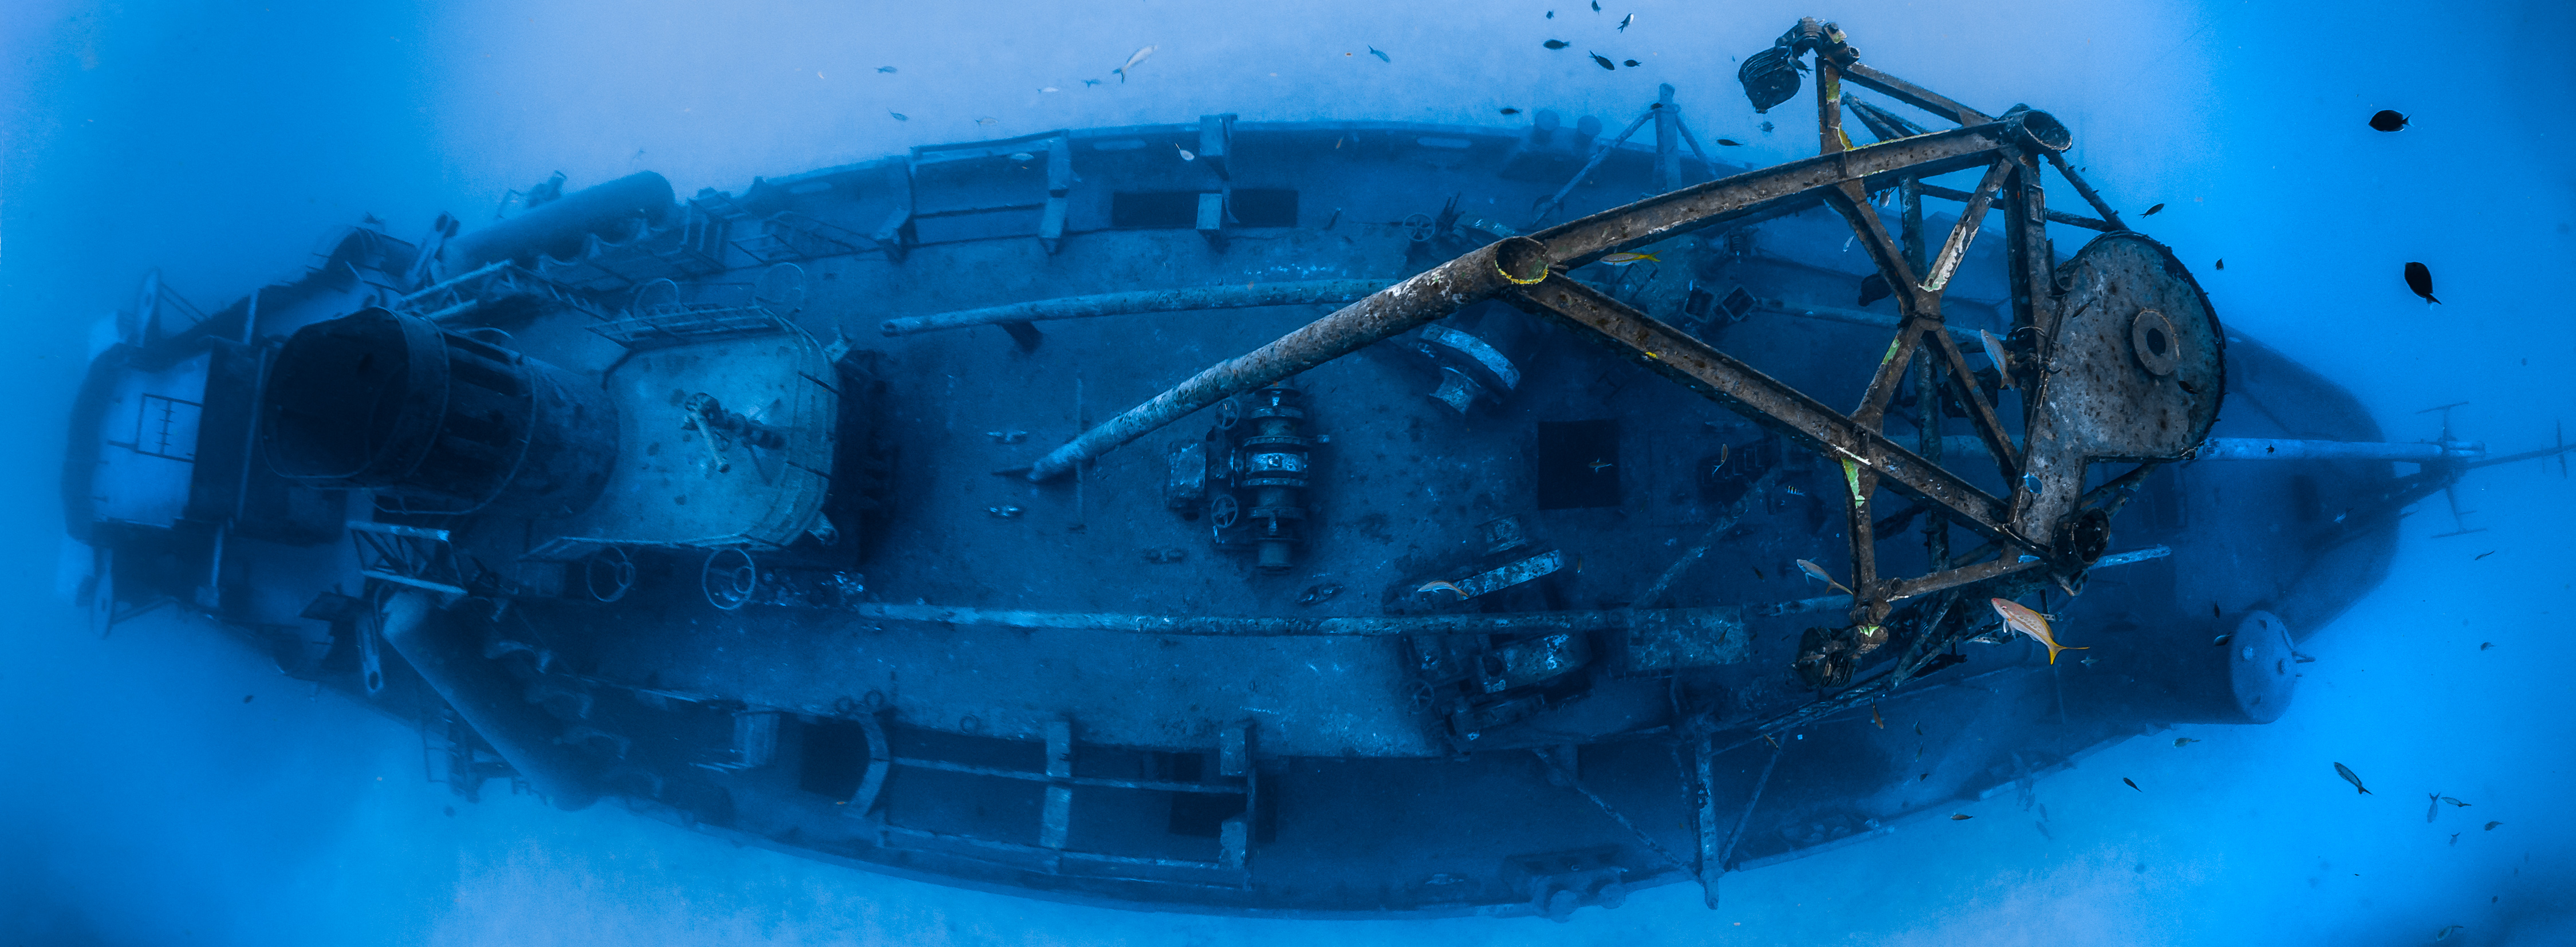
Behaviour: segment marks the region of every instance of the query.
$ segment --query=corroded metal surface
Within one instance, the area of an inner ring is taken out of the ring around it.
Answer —
[[[1088,431],[1039,460],[1027,473],[1029,480],[1042,482],[1070,472],[1077,463],[1151,432],[1224,398],[1268,385],[1482,301],[1514,283],[1544,278],[1551,260],[1546,246],[1529,238],[1511,237],[1471,252],[1376,293],[1247,354],[1212,367],[1143,404]]]
[[[2040,483],[2013,523],[2023,535],[2046,536],[2078,508],[2089,463],[2174,461],[2207,438],[2223,394],[2223,334],[2201,291],[2162,245],[2134,233],[2099,237],[2058,270],[2057,282],[2068,287],[2043,338],[2049,339],[2043,368],[2034,373],[2034,408],[2029,414],[2027,475]]]

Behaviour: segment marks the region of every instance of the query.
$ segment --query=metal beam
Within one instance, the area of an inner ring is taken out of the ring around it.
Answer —
[[[1966,525],[2010,545],[2041,549],[2004,528],[2001,501],[1869,428],[1693,337],[1559,274],[1535,286],[1516,288],[1497,297],[1529,312],[1579,327],[1630,359],[1822,454],[1852,462],[1884,479],[1897,492],[1935,504]]]
[[[894,336],[986,325],[1133,314],[1312,304],[1342,304],[1362,299],[1393,284],[1393,279],[1350,279],[1217,286],[1075,296],[885,320],[879,327],[884,336]]]
[[[1995,121],[1992,117],[1895,76],[1856,62],[1848,62],[1840,67],[1843,74],[1851,83],[1885,94],[1965,126],[1977,125]]]
[[[1740,614],[1734,608],[1628,609],[1491,614],[1469,613],[1398,616],[1319,617],[1278,615],[1264,616],[1136,615],[989,610],[963,607],[871,603],[849,607],[849,613],[865,619],[1030,629],[1058,629],[1182,636],[1249,637],[1382,637],[1449,634],[1501,634],[1627,630],[1631,629],[1740,627]]]
[[[2118,224],[2049,209],[2045,214],[2050,222],[2070,225],[2102,232],[2111,232],[2127,228]],[[1926,183],[1921,189],[1925,195],[1956,201],[1965,202],[1970,199],[1970,193]],[[2055,160],[2061,160],[2054,152],[2043,152]]]
[[[1026,473],[1027,480],[1042,482],[1071,472],[1077,464],[1142,436],[1220,400],[1267,385],[1450,314],[1518,282],[1545,278],[1551,260],[1546,245],[1527,237],[1511,237],[1470,252],[1360,300],[1252,352],[1213,366],[1142,404],[1086,432],[1041,458]]]
[[[2016,117],[1792,162],[1687,187],[1542,230],[1530,235],[1548,245],[1550,258],[1570,268],[1587,264],[1606,254],[1650,243],[1708,226],[1768,219],[1815,208],[1823,199],[1816,189],[1852,181],[1871,192],[1894,186],[1898,178],[1931,176],[1990,163],[1994,151],[2027,135],[2026,126],[2034,120],[2055,124],[2039,112],[2024,112]]]

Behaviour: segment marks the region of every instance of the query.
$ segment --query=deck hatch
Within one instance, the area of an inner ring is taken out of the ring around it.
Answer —
[[[1619,506],[1622,495],[1619,459],[1619,425],[1615,419],[1539,423],[1538,428],[1536,462],[1537,504],[1540,509],[1562,509]]]

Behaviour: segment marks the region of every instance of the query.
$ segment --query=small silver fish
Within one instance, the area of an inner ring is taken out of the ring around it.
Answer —
[[[1017,162],[1028,162],[1034,160],[1034,155],[1029,152],[1017,152],[1008,156],[1009,160]]]
[[[1153,45],[1149,45],[1139,49],[1120,67],[1112,71],[1119,76],[1123,85],[1133,68],[1147,59],[1158,47]]]
[[[1195,160],[1196,156],[1193,152],[1175,145],[1176,149],[1181,159],[1186,162]]]
[[[2005,354],[1999,339],[1990,332],[1980,329],[1979,334],[1985,353],[1997,369],[2001,378],[2000,387],[2007,389],[2014,387]]]
[[[2337,773],[2344,779],[2356,787],[2360,794],[2373,794],[2364,786],[2360,777],[2350,768],[2336,761],[2333,765]]]
[[[2441,797],[2438,793],[2430,793],[2428,797],[2427,822],[2430,823],[2436,820]]]
[[[1438,590],[1446,590],[1457,594],[1460,600],[1467,598],[1468,594],[1464,589],[1454,583],[1443,580],[1435,580],[1426,583],[1416,589],[1416,594],[1423,594]]]
[[[997,506],[988,508],[988,514],[996,518],[1005,519],[1016,518],[1024,512],[1022,508],[1015,506]]]
[[[1794,563],[1806,574],[1850,595],[1851,590],[1834,580],[1823,568],[1808,560],[1798,558]]]

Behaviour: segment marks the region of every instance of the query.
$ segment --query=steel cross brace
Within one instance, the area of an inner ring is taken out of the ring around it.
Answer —
[[[1892,491],[1934,504],[1963,525],[2007,544],[2044,552],[2040,546],[2012,534],[2003,521],[2004,502],[1896,443],[1893,439],[1685,333],[1558,273],[1538,285],[1512,288],[1497,297],[1530,313],[1567,323],[1641,365],[1829,457],[1847,461],[1883,479]]]

